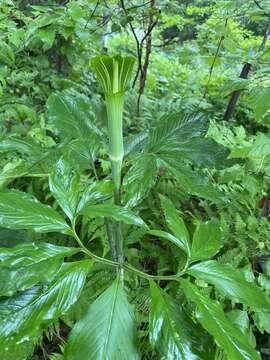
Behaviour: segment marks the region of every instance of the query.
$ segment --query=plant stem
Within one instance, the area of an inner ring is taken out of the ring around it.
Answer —
[[[84,253],[91,257],[98,262],[106,264],[115,267],[120,265],[117,262],[113,261],[112,261],[108,259],[103,258],[96,255],[86,248],[80,239],[76,232],[75,228],[73,226],[73,235],[78,244],[81,248]]]
[[[123,113],[124,97],[123,93],[115,93],[111,95],[106,97],[106,103],[108,119],[109,147],[109,154],[111,163],[112,171],[112,179],[114,186],[114,204],[121,206],[121,170],[124,151],[123,146],[123,140],[122,119]],[[121,226],[121,222],[114,222],[115,248],[116,255],[116,259],[119,264],[122,264],[124,260],[123,247],[123,239]],[[117,88],[117,84],[113,84]],[[121,273],[123,271],[120,269]]]
[[[180,276],[184,274],[184,269],[180,274],[176,275],[163,275],[165,276],[159,275],[151,275],[144,272],[135,268],[128,264],[122,264],[118,262],[112,261],[108,259],[103,258],[96,255],[86,248],[77,234],[73,223],[73,235],[78,244],[83,252],[87,255],[92,258],[96,261],[100,263],[103,263],[110,266],[115,267],[122,269],[124,269],[136,275],[149,280],[153,280],[178,281]]]

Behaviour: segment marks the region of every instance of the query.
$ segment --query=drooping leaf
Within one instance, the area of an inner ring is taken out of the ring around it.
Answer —
[[[234,325],[227,319],[220,305],[201,293],[196,286],[192,284],[187,280],[181,278],[181,284],[185,294],[188,299],[195,303],[197,307],[196,316],[199,321],[202,325],[214,338],[218,345],[224,349],[228,359],[239,360],[260,360],[261,358],[255,349],[248,342],[245,334],[244,334]]]
[[[10,190],[12,191],[0,192],[0,225],[3,227],[13,229],[31,229],[40,232],[58,232],[66,234],[71,234],[70,228],[63,218],[52,208],[39,202],[38,200],[26,193],[14,190]]]
[[[210,258],[217,253],[221,246],[221,232],[218,223],[213,221],[207,221],[209,222],[201,223],[197,226],[193,236],[192,246],[191,253],[191,261],[204,260]]]
[[[91,266],[91,262],[87,261],[74,262],[63,264],[61,269],[53,282],[43,289],[39,289],[36,293],[29,297],[29,290],[26,291],[27,296],[25,300],[25,292],[7,300],[3,300],[5,306],[1,306],[0,300],[0,317],[1,321],[0,336],[0,342],[1,356],[5,359],[11,359],[13,355],[12,351],[17,354],[20,353],[19,347],[30,350],[42,333],[42,329],[66,313],[70,308],[78,299],[85,282],[85,280]],[[16,360],[25,360],[25,357],[16,357]]]
[[[58,161],[54,170],[51,174],[49,180],[50,189],[59,204],[65,213],[71,221],[75,217],[78,203],[79,201],[79,191],[80,179],[79,175],[75,174],[69,162],[65,158],[60,158]]]
[[[185,250],[188,255],[190,253],[189,234],[189,233],[183,220],[180,214],[175,207],[171,200],[162,195],[160,195],[161,205],[165,216],[166,222],[169,228],[173,233],[182,243]]]
[[[128,302],[127,297],[119,279],[116,279],[112,285],[91,304],[87,313],[73,328],[65,348],[64,357],[65,360],[75,360],[79,359],[96,360],[110,359],[111,360],[140,360],[140,355],[136,346],[136,328],[131,307]]]
[[[197,360],[202,359],[209,360],[214,359],[213,345],[209,336],[199,325],[194,323],[188,316],[183,308],[171,297],[153,282],[151,282],[151,301],[150,324],[150,341],[152,345],[157,351],[162,359],[189,360]]]
[[[121,221],[128,224],[147,227],[146,226],[146,225],[142,219],[138,216],[133,213],[132,211],[120,206],[109,204],[102,204],[98,205],[86,205],[80,212],[80,214],[87,216],[91,218],[100,217],[110,217],[118,221]]]
[[[253,283],[247,281],[242,273],[228,264],[221,264],[214,260],[211,260],[192,265],[188,270],[189,274],[214,285],[219,292],[233,300],[244,304],[254,310],[270,309],[270,303],[265,294],[258,286]]]
[[[63,261],[64,257],[73,255],[79,251],[79,248],[73,248],[63,247],[45,243],[36,244],[32,243],[18,245],[12,248],[0,248],[0,279],[1,285],[0,292],[0,296],[11,296],[16,292],[25,290],[39,283],[43,283],[52,279],[59,269]]]
[[[155,183],[158,174],[158,170],[156,160],[154,156],[149,155],[140,157],[129,170],[125,176],[123,182],[125,194],[124,199],[124,203],[129,207],[133,207],[139,203],[149,191]]]

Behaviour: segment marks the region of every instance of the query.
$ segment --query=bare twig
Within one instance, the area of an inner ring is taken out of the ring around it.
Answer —
[[[97,0],[97,1],[94,8],[89,17],[86,23],[84,28],[86,29],[90,21],[94,15],[99,5],[100,1],[101,0]]]

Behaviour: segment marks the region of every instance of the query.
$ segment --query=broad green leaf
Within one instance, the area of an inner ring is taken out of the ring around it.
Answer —
[[[196,138],[181,144],[175,144],[174,146],[171,144],[166,151],[160,151],[160,157],[163,158],[172,159],[181,165],[186,159],[200,167],[221,168],[230,165],[232,161],[229,162],[227,159],[229,155],[229,150],[223,146],[218,144],[212,139]]]
[[[185,115],[177,113],[172,113],[161,118],[157,127],[150,132],[148,141],[146,143],[144,151],[151,154],[156,153],[159,158],[172,158],[182,165],[183,160],[188,160],[198,165],[202,166],[217,167],[215,168],[223,167],[229,154],[228,149],[211,139],[205,139],[204,136],[206,135],[208,128],[208,120],[202,115]]]
[[[27,164],[24,160],[20,159],[15,161],[9,162],[2,168],[2,170],[0,174],[0,190],[1,190],[6,187],[6,186],[17,178],[22,176],[26,174],[28,170],[28,168]]]
[[[253,348],[256,348],[256,339],[252,331],[252,329],[247,311],[239,310],[240,309],[235,309],[226,313],[226,317],[231,321],[231,323],[238,327],[240,331],[246,335],[248,340],[250,344]]]
[[[262,87],[257,87],[251,92],[250,96],[249,101],[250,99],[250,104],[252,107],[255,113],[255,118],[257,121],[262,120],[270,108],[269,100],[270,92],[270,88]]]
[[[86,205],[88,205],[107,200],[112,197],[113,191],[113,185],[112,181],[108,180],[104,180],[102,181],[94,182],[86,186],[86,188],[82,194],[77,209],[78,214]]]
[[[164,162],[164,166],[169,168],[169,169],[174,175],[182,189],[186,193],[210,200],[211,201],[218,204],[223,204],[225,200],[224,201],[224,196],[214,185],[210,180],[211,179],[198,171],[192,171],[189,167],[185,165],[174,156],[163,155],[162,156],[162,161]]]
[[[46,282],[53,278],[61,266],[64,257],[73,255],[79,251],[79,248],[73,248],[63,247],[45,243],[36,244],[32,243],[31,244],[27,243],[27,244],[18,245],[12,248],[0,248],[0,279],[1,285],[0,292],[0,296],[11,296],[16,292],[25,290],[39,283]]]
[[[71,332],[65,349],[64,356],[64,360],[76,360],[80,359],[95,360],[140,360],[140,355],[136,346],[136,327],[131,307],[128,302],[125,292],[119,279],[116,279],[112,285],[91,304],[87,313],[74,327]]]
[[[31,229],[40,232],[58,232],[72,235],[71,229],[65,221],[55,210],[48,206],[41,203],[35,198],[26,193],[14,190],[10,190],[12,191],[0,192],[0,226],[12,229]]]
[[[65,213],[71,221],[75,217],[78,203],[79,199],[79,192],[80,178],[78,174],[74,174],[73,170],[66,158],[60,158],[58,161],[54,170],[51,174],[49,180],[50,190]]]
[[[56,33],[56,29],[52,27],[45,27],[47,28],[42,28],[38,30],[37,35],[38,38],[44,43],[43,48],[44,51],[46,51],[50,49],[52,47],[55,40]]]
[[[86,205],[80,212],[81,215],[84,215],[91,218],[100,217],[110,217],[116,220],[117,221],[121,221],[128,224],[147,227],[143,220],[131,211],[123,207],[115,205],[107,204],[103,204],[99,205]]]
[[[197,307],[196,316],[199,321],[206,330],[212,335],[213,335],[218,345],[224,349],[228,359],[233,360],[260,360],[261,358],[257,352],[249,343],[245,334],[244,334],[234,325],[226,317],[221,306],[201,293],[196,286],[192,284],[187,280],[181,278],[181,284],[185,294],[188,299],[195,303]]]
[[[94,116],[88,103],[77,94],[72,94],[71,92],[65,91],[65,92],[54,94],[49,97],[47,105],[49,114],[53,121],[61,136],[66,139],[79,139],[81,146],[83,146],[87,155],[88,153],[89,167],[93,164],[99,150],[100,146],[102,133],[94,123]]]
[[[124,142],[125,140],[124,147],[124,152],[125,156],[127,156],[131,154],[140,152],[143,148],[147,139],[148,135],[148,133],[144,131],[129,137],[127,140],[125,137]]]
[[[206,134],[208,127],[208,122],[204,116],[200,115],[185,115],[178,113],[174,113],[172,114],[166,115],[161,118],[158,125],[155,129],[150,132],[148,141],[147,141],[145,150],[152,153],[154,152],[161,153],[175,149],[182,146],[183,147],[186,142],[196,138],[204,136]]]
[[[188,270],[189,274],[215,286],[218,291],[222,294],[237,302],[240,302],[254,310],[270,309],[270,304],[264,292],[255,284],[247,281],[242,273],[228,264],[221,264],[214,260],[210,260],[191,266]]]
[[[268,333],[270,333],[270,313],[267,311],[256,311],[252,316],[256,326],[262,334],[266,331]]]
[[[15,151],[21,154],[26,155],[31,159],[31,161],[40,159],[44,154],[44,153],[41,147],[35,142],[31,139],[21,139],[13,136],[11,137],[0,140],[0,152],[11,152]]]
[[[5,64],[9,66],[13,66],[15,62],[15,58],[14,53],[12,49],[7,43],[2,40],[0,40],[0,64]]]
[[[193,237],[191,252],[191,261],[204,260],[210,258],[216,254],[219,250],[221,246],[221,232],[219,226],[219,224],[213,221],[209,221],[204,223],[200,223],[196,228]]]
[[[11,353],[12,349],[18,352],[18,347],[22,346],[26,348],[39,338],[42,333],[42,329],[57,319],[65,314],[78,299],[84,285],[86,277],[92,263],[88,261],[81,261],[63,264],[54,281],[42,290],[41,289],[33,296],[28,296],[26,302],[24,293],[2,302],[6,305],[2,306],[0,301],[0,317],[1,321],[0,336],[0,347],[3,358],[8,359],[12,358],[13,354]],[[24,360],[26,357],[20,357],[15,360]],[[25,293],[29,294],[28,289]]]
[[[125,191],[124,202],[128,207],[133,207],[139,203],[149,191],[155,183],[158,173],[157,163],[155,157],[150,155],[146,155],[148,156],[143,156],[136,160],[134,164],[128,171],[123,180],[124,190]]]
[[[183,308],[171,297],[153,282],[151,282],[151,300],[150,323],[150,341],[152,345],[157,351],[162,359],[187,360],[198,360],[202,359],[209,360],[214,359],[213,345],[208,334],[204,332],[202,328],[193,322],[188,316]]]
[[[189,234],[189,233],[183,220],[181,216],[175,207],[171,200],[162,195],[160,195],[161,205],[165,216],[166,222],[169,228],[173,233],[180,241],[183,245],[183,247],[188,255],[190,253]]]
[[[181,239],[179,239],[173,235],[167,232],[160,230],[150,230],[149,229],[148,234],[162,238],[167,240],[174,244],[180,248],[184,251],[186,252],[186,243],[181,241]]]
[[[0,346],[1,352],[1,360],[14,360],[12,359],[20,360],[24,360],[28,358],[32,353],[36,343],[41,338],[37,335],[38,336],[33,336],[26,341],[26,340],[17,344],[14,339],[6,340],[4,344],[5,348],[2,350]],[[17,310],[27,306],[32,301],[41,293],[41,287],[36,286],[32,288],[11,298],[7,298],[4,300],[0,301],[0,323],[2,323],[2,320],[6,318],[8,315]]]

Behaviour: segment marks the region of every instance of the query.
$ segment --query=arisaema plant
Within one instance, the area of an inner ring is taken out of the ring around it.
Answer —
[[[195,219],[194,224],[187,224],[178,204],[155,186],[162,168],[166,168],[172,181],[181,184],[184,191],[217,204],[224,202],[223,196],[202,173],[201,168],[226,166],[227,150],[206,137],[209,122],[202,114],[186,114],[175,112],[157,120],[155,125],[148,133],[136,134],[123,145],[123,115],[124,97],[132,72],[133,58],[100,56],[94,59],[92,64],[103,90],[107,112],[109,149],[108,154],[111,164],[111,174],[104,176],[96,161],[103,156],[107,141],[103,131],[96,126],[89,103],[69,91],[53,94],[48,101],[48,114],[60,137],[68,142],[68,146],[55,150],[54,154],[63,153],[54,165],[44,163],[49,173],[47,205],[41,202],[32,194],[13,189],[0,192],[0,226],[15,231],[25,230],[29,233],[40,233],[40,242],[25,242],[13,247],[0,248],[0,340],[1,360],[25,360],[30,358],[44,335],[63,322],[71,329],[56,358],[68,360],[130,360],[145,359],[208,360],[220,358],[232,360],[259,360],[260,356],[256,349],[247,318],[254,315],[268,317],[270,309],[269,298],[256,284],[254,279],[246,279],[244,273],[237,269],[219,262],[218,255],[222,248],[221,231],[218,219]],[[160,244],[156,258],[161,258],[164,251],[170,251],[170,261],[177,265],[167,268],[158,263],[155,269],[143,268],[144,263],[138,254],[150,242]],[[129,241],[136,227],[142,240],[133,258],[129,251]],[[144,221],[145,213],[160,212],[164,220],[157,226],[154,221]],[[37,146],[35,150],[35,160],[31,164],[32,170],[45,155]],[[154,211],[147,202],[140,206],[151,190],[155,193]],[[230,317],[226,315],[220,299],[225,299],[231,310]],[[136,299],[143,293],[143,306],[138,306]],[[122,165],[125,161],[125,174],[121,174]],[[8,146],[18,144],[11,138]],[[107,250],[107,239],[110,243],[111,253]],[[92,228],[96,229],[93,236],[89,235]],[[59,243],[55,245],[55,237],[59,238]]]

